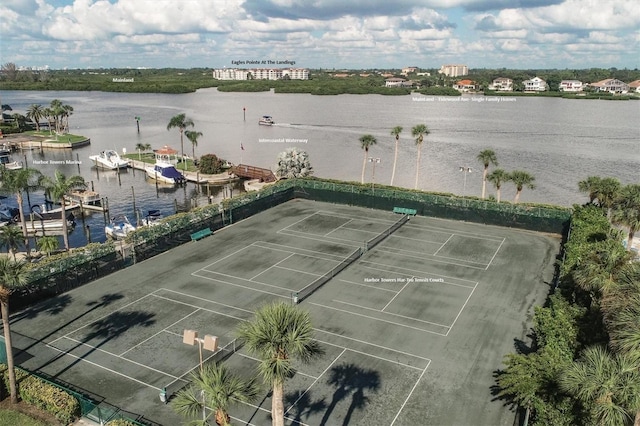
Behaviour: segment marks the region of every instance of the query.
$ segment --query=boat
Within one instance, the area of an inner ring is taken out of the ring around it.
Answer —
[[[111,223],[105,227],[105,233],[107,236],[117,240],[125,238],[128,233],[135,231],[136,228],[128,221],[127,217],[123,215],[118,215],[120,216],[115,216],[111,219]]]
[[[147,175],[151,178],[161,182],[172,184],[183,184],[186,180],[183,174],[178,171],[173,164],[168,163],[160,161],[158,161],[153,165],[144,168]]]
[[[88,157],[94,162],[97,167],[99,167],[110,170],[115,170],[129,167],[128,166],[128,161],[120,157],[118,153],[114,150],[106,150],[101,152],[97,155],[92,155]]]
[[[4,204],[0,203],[0,222],[10,222],[14,221],[19,220],[18,215],[19,217],[19,209],[17,208],[11,207]]]
[[[39,205],[36,204],[31,207],[31,215],[33,216],[33,220],[38,221],[44,220],[49,221],[61,221],[62,217],[62,208],[48,209],[45,204]],[[65,211],[68,222],[75,222],[75,217],[73,213],[69,211],[69,209],[65,208]]]
[[[148,227],[156,226],[160,224],[161,219],[163,219],[163,216],[160,210],[149,210],[147,215],[143,218],[142,222],[143,226],[150,226]]]
[[[275,123],[271,116],[265,115],[261,117],[259,121],[259,125],[266,125],[270,126],[275,124]]]
[[[41,212],[32,211],[32,213],[25,218],[27,234],[33,234],[37,236],[48,235],[57,235],[62,234],[63,228],[63,222],[61,212]],[[69,232],[75,227],[75,216],[70,212],[66,219],[67,231]],[[23,228],[24,226],[20,221],[19,223]]]
[[[11,156],[11,148],[6,145],[2,145],[0,148],[0,165],[6,169],[13,170],[17,170],[23,168],[22,162],[14,161]]]

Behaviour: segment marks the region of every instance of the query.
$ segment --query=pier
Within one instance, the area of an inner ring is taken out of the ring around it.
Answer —
[[[237,179],[239,177],[229,172],[225,172],[218,174],[202,174],[198,172],[186,171],[175,168],[182,173],[187,181],[202,184],[222,184],[230,182]],[[152,163],[148,163],[141,161],[132,159],[128,159],[129,167],[138,170],[145,171],[145,168],[153,165]]]

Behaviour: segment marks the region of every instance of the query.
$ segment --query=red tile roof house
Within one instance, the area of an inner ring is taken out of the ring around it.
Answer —
[[[597,92],[608,92],[614,94],[623,94],[629,92],[629,85],[617,79],[610,78],[593,83],[589,84],[592,89]]]
[[[628,84],[629,88],[629,90],[636,93],[640,93],[640,80],[636,80],[632,82],[631,82]]]
[[[453,87],[453,88],[458,90],[462,92],[471,92],[476,90],[477,86],[475,82],[471,80],[465,79],[466,80],[461,80],[456,83]]]

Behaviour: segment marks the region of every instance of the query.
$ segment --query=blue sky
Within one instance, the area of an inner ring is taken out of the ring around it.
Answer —
[[[437,68],[446,63],[461,63],[473,68],[636,68],[640,67],[640,8],[635,0],[109,0],[3,0],[1,6],[0,63],[12,62],[23,67],[77,68],[124,67],[232,67],[232,60],[293,61],[296,67],[319,68],[396,68],[412,65],[424,68]]]

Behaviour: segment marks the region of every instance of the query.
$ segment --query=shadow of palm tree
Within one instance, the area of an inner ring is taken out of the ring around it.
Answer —
[[[333,395],[332,400],[324,414],[320,424],[322,426],[328,424],[329,419],[335,408],[339,402],[351,396],[351,401],[342,425],[348,425],[355,410],[361,410],[368,405],[369,399],[366,394],[368,392],[377,392],[380,386],[380,377],[378,372],[374,370],[362,368],[354,364],[347,364],[333,367],[330,372],[328,383],[336,388]]]
[[[311,395],[311,391],[307,391],[301,397],[299,393],[292,393],[285,395],[285,405],[290,407],[285,413],[286,417],[291,419],[291,411],[295,412],[292,421],[292,425],[298,425],[303,424],[303,418],[308,419],[310,415],[323,411],[327,406],[324,398],[313,401]]]
[[[70,305],[73,299],[67,293],[38,304],[32,307],[30,307],[16,314],[11,316],[11,324],[18,322],[24,319],[32,319],[44,312],[50,315],[57,315]]]

